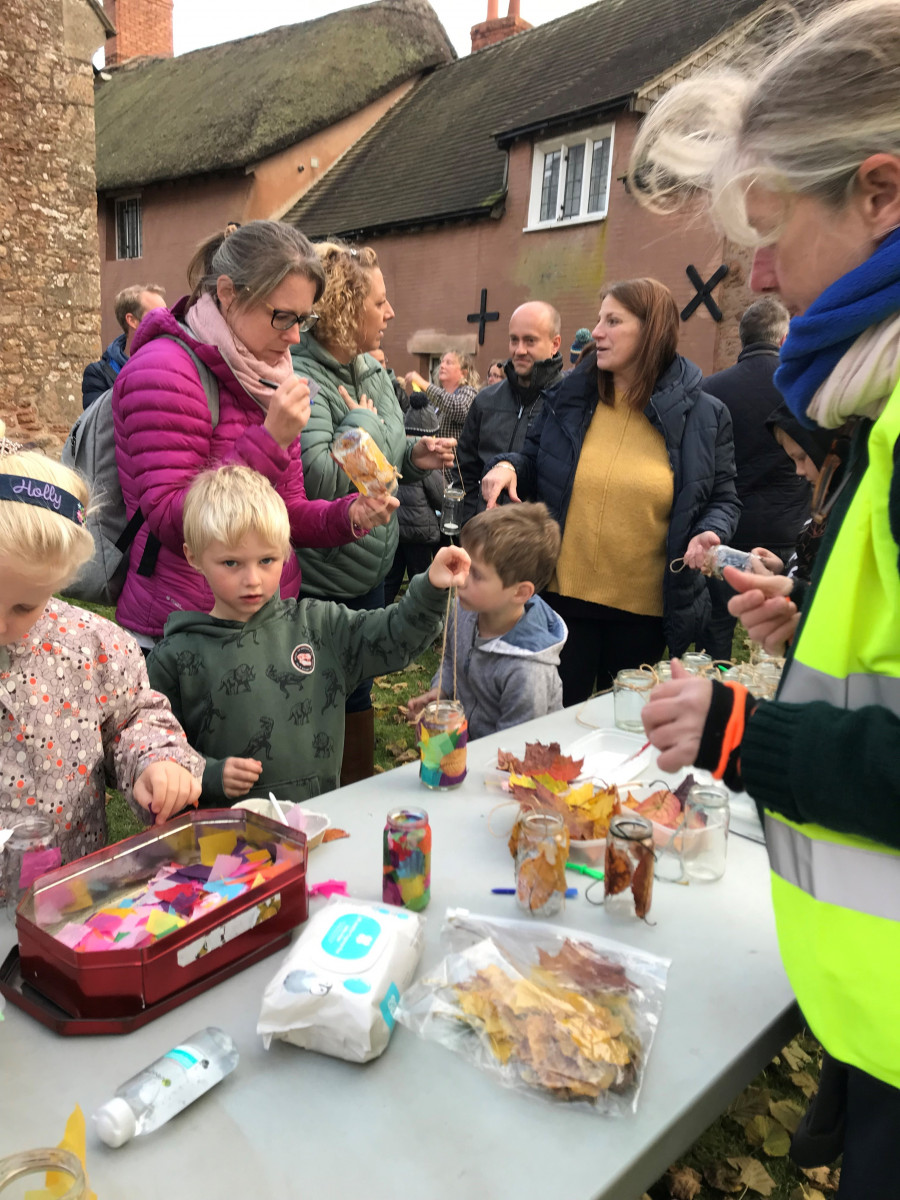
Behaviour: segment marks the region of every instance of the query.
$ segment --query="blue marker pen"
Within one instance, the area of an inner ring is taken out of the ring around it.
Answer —
[[[497,887],[491,889],[491,893],[497,895],[516,895],[516,889],[512,887]],[[574,887],[570,887],[566,889],[565,895],[567,899],[575,898],[578,894],[578,889]]]

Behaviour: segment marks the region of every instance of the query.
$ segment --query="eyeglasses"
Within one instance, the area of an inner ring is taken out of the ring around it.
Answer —
[[[281,332],[289,331],[297,324],[301,333],[311,330],[319,319],[318,313],[312,312],[304,315],[300,315],[290,311],[277,309],[262,301],[264,307],[268,309],[271,314],[271,324],[274,329]]]

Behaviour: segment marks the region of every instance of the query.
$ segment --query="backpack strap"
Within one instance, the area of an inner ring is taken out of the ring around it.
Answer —
[[[211,419],[213,431],[218,426],[220,415],[220,400],[218,380],[213,372],[199,357],[190,345],[185,341],[173,334],[163,334],[162,336],[181,346],[190,357],[193,362],[204,390]],[[158,538],[150,531],[136,573],[144,577],[150,577],[154,573],[161,544]],[[133,542],[145,519],[144,515],[139,508],[130,520],[117,541],[115,546],[124,554]],[[181,327],[186,335],[193,337],[192,331],[181,322]]]

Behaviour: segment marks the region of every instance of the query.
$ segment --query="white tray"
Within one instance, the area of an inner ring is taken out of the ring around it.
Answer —
[[[584,758],[580,778],[600,779],[609,784],[624,784],[643,775],[655,760],[656,755],[652,746],[644,748],[646,738],[619,730],[606,728],[597,730],[588,734],[563,748],[563,753],[575,759]]]

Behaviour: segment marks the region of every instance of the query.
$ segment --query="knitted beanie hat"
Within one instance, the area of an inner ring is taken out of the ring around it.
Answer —
[[[577,359],[583,348],[591,339],[591,333],[589,329],[582,327],[577,330],[572,344],[570,348],[570,362],[574,363]]]

